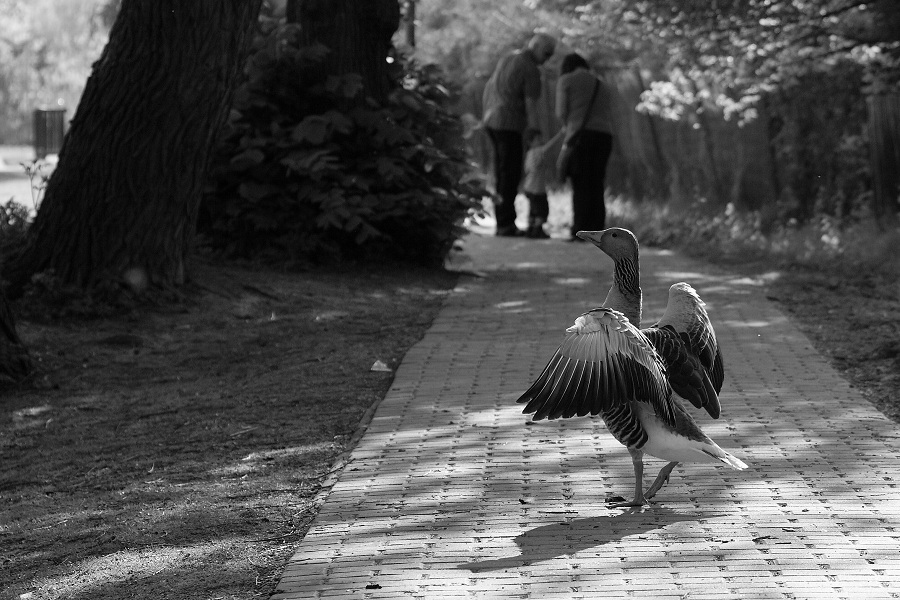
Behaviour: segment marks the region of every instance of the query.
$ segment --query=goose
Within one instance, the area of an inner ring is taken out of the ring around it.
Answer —
[[[619,227],[598,231],[579,231],[576,236],[597,246],[614,261],[614,281],[602,306],[580,315],[566,331],[566,337],[534,383],[517,400],[526,405],[522,413],[533,414],[533,420],[599,415],[612,435],[626,447],[632,459],[635,479],[633,500],[609,503],[610,507],[638,507],[646,505],[667,482],[672,471],[680,462],[719,462],[741,471],[747,464],[721,448],[705,434],[684,407],[681,398],[717,419],[720,415],[719,395],[724,379],[724,366],[717,339],[703,301],[691,285],[680,281],[670,286],[667,307],[658,323],[641,330],[642,296],[640,285],[638,240],[631,231]],[[644,453],[668,461],[646,492],[643,488],[643,458]]]

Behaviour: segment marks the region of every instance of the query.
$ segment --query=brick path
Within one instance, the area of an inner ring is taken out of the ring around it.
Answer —
[[[703,464],[679,466],[651,509],[629,511],[605,508],[606,495],[631,496],[633,471],[627,451],[608,434],[599,419],[582,418],[529,424],[514,401],[541,369],[577,314],[602,302],[611,278],[611,261],[591,245],[470,236],[466,239],[467,267],[485,273],[485,278],[463,276],[427,335],[405,356],[393,384],[286,570],[274,598],[707,598],[711,599],[900,598],[900,428],[881,415],[828,364],[753,282],[671,253],[646,248],[641,255],[646,324],[661,315],[670,282],[690,281],[706,300],[726,358],[726,380],[722,395],[722,418],[716,422],[694,411],[708,435],[751,465],[743,472]],[[646,486],[663,462],[647,461]]]

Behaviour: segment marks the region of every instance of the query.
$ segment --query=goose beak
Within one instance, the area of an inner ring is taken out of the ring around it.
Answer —
[[[607,230],[602,230],[600,231],[578,231],[576,234],[577,237],[583,240],[590,242],[599,248],[601,248],[601,238],[603,234]]]

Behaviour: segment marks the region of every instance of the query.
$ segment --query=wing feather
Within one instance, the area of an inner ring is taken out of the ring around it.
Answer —
[[[536,419],[550,416],[555,410],[557,406],[568,381],[567,372],[571,360],[567,356],[562,356],[554,373],[551,379],[545,386],[548,391],[547,397],[541,408],[535,416]]]
[[[668,382],[677,395],[687,400],[696,407],[705,409],[714,419],[720,416],[720,406],[716,390],[698,357],[693,354],[684,338],[667,325],[661,328],[648,328],[643,331],[653,345],[664,363]]]
[[[536,398],[543,395],[547,386],[552,381],[552,377],[562,357],[556,352],[544,368],[539,376],[524,395],[520,397],[519,402],[524,402],[527,394],[529,398]],[[532,399],[524,410],[528,413],[534,412],[539,404]]]
[[[590,365],[591,377],[592,377],[590,386],[588,389],[588,402],[592,405],[591,415],[599,415],[603,411],[604,391],[603,381],[604,379],[603,366],[602,362],[598,363],[592,362]]]
[[[582,417],[587,416],[591,411],[591,404],[585,401],[591,384],[591,367],[589,361],[582,360],[578,362],[579,372],[575,375],[578,379],[578,385],[572,392],[572,405],[575,409],[575,415]],[[574,415],[564,415],[562,416],[569,417]]]
[[[612,309],[600,308],[584,314],[567,330],[568,334],[538,378],[517,401],[527,404],[523,412],[533,414],[533,420],[603,413],[635,401],[649,403],[662,419],[674,426],[674,410],[671,396],[672,390],[665,378],[665,366],[650,341],[620,313]]]
[[[568,411],[572,401],[574,388],[573,383],[578,384],[574,380],[578,361],[573,359],[568,359],[566,365],[560,384],[555,391],[555,401],[553,409],[549,416],[550,419],[555,419],[564,416]]]
[[[668,302],[665,313],[654,328],[669,328],[678,334],[687,351],[697,359],[705,372],[707,380],[703,385],[709,384],[717,395],[721,390],[724,380],[724,363],[715,332],[704,303],[693,287],[686,283],[680,282],[670,286]]]

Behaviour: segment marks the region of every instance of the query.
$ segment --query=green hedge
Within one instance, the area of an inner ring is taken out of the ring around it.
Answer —
[[[329,50],[321,46],[299,46],[297,25],[271,24],[259,35],[247,68],[247,79],[237,90],[230,119],[220,140],[200,218],[200,231],[210,246],[228,255],[275,261],[318,261],[340,258],[365,259],[406,259],[438,265],[463,231],[460,224],[469,210],[478,208],[484,191],[468,160],[458,119],[445,109],[451,96],[436,67],[421,68],[397,56],[397,85],[384,107],[364,95],[358,75],[316,76],[313,68]]]

